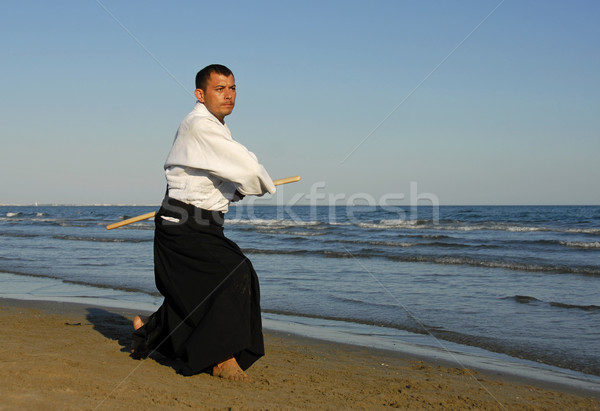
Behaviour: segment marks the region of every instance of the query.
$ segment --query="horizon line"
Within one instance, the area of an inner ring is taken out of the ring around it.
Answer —
[[[419,204],[415,205],[409,204],[356,204],[354,205],[346,204],[262,204],[231,204],[230,207],[249,207],[253,206],[276,207],[293,207],[297,206],[308,207],[312,206],[329,207],[415,207],[433,207],[437,206],[442,207],[522,207],[552,207],[550,206],[561,207],[575,206],[582,207],[598,207],[600,204],[552,204],[554,203],[546,204],[440,204],[436,205],[428,204]],[[31,204],[7,203],[0,203],[0,207],[160,207],[162,204],[135,204],[117,203],[113,204],[109,203],[35,203]]]

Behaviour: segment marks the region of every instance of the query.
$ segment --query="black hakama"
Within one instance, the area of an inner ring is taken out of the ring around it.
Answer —
[[[241,369],[245,370],[264,354],[258,278],[250,262],[235,243],[223,236],[223,213],[208,212],[168,197],[155,217],[154,257],[155,261],[155,280],[157,288],[164,297],[164,302],[143,327],[133,333],[133,358],[144,358],[154,350],[182,364],[179,372],[186,376],[209,371],[216,364],[234,355]],[[162,216],[178,218],[179,222],[166,221]]]

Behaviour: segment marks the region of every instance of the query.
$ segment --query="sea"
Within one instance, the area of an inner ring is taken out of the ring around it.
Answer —
[[[295,206],[243,205],[232,207],[226,217],[225,234],[239,245],[253,263],[260,281],[264,325],[305,332],[323,338],[334,336],[343,342],[387,348],[428,346],[462,365],[463,358],[481,356],[490,359],[538,366],[576,376],[600,388],[600,206],[384,206]],[[146,220],[108,231],[106,225],[156,210],[158,206],[0,206],[0,297],[95,303],[153,311],[162,301],[155,287],[153,273],[153,219]]]

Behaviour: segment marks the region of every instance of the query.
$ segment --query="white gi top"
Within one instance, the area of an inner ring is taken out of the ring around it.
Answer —
[[[164,166],[168,185],[168,196],[206,210],[227,212],[229,203],[237,189],[242,195],[262,195],[268,192],[272,194],[276,191],[272,180],[263,166],[259,163],[255,155],[233,139],[227,126],[223,124],[201,103],[197,102],[193,110],[183,120],[179,127],[172,147]]]

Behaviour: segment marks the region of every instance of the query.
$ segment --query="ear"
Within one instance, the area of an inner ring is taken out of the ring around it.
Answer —
[[[194,94],[199,102],[204,103],[204,91],[201,89],[196,89]]]

